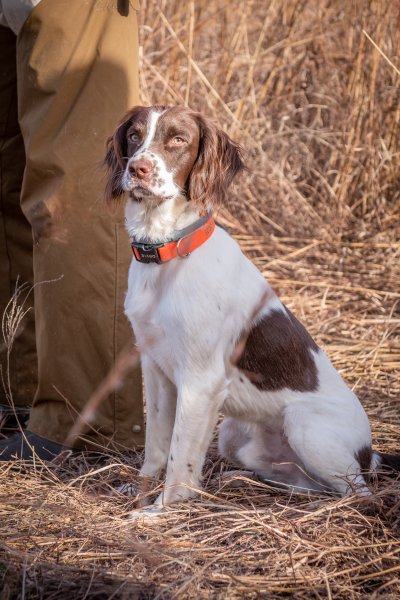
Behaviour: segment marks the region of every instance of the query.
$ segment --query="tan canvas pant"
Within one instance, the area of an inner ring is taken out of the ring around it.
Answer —
[[[0,82],[1,162],[1,193],[0,302],[2,310],[14,291],[16,279],[34,282],[34,310],[36,337],[33,331],[33,319],[26,318],[13,345],[10,368],[14,402],[18,405],[30,403],[36,383],[35,338],[37,354],[38,377],[28,429],[55,442],[62,442],[90,396],[111,369],[118,354],[133,337],[123,311],[123,302],[131,253],[128,237],[124,229],[122,207],[118,214],[109,215],[102,202],[104,179],[101,165],[106,140],[125,111],[138,101],[138,51],[136,1],[106,0],[42,0],[26,21],[17,39],[17,77],[19,132],[15,109],[15,36],[4,27],[0,32],[1,56],[7,58]],[[141,373],[136,368],[99,408],[91,427],[85,431],[86,447],[104,444],[130,448],[143,441]],[[22,172],[23,176],[20,206],[19,201]],[[33,237],[33,277],[32,272],[32,233]],[[82,447],[82,439],[75,444]]]

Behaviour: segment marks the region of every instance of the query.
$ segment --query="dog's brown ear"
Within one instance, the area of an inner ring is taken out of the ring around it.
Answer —
[[[118,125],[113,135],[109,137],[106,143],[106,155],[104,160],[104,164],[107,169],[107,178],[105,190],[105,199],[108,205],[118,201],[124,193],[122,186],[122,179],[128,159],[127,152],[128,152],[127,139],[127,132],[133,120],[137,114],[146,108],[139,106],[135,106],[126,113]]]
[[[225,202],[229,186],[236,175],[245,168],[240,145],[231,140],[229,136],[201,115],[196,113],[195,117],[199,125],[200,133],[199,153],[188,179],[187,190],[189,199],[200,205],[202,214],[210,211],[212,207]]]

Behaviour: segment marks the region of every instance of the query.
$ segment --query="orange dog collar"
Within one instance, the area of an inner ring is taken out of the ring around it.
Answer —
[[[215,222],[211,215],[201,218],[192,225],[182,230],[178,231],[174,238],[165,242],[157,243],[145,243],[132,240],[131,245],[133,253],[137,261],[144,263],[152,263],[161,264],[169,261],[176,257],[185,258],[204,243],[210,238],[215,229]]]

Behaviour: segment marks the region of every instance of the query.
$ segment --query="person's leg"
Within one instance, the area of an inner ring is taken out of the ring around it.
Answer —
[[[116,216],[108,214],[102,203],[104,181],[101,166],[106,140],[127,108],[136,103],[138,96],[137,55],[137,16],[131,2],[82,2],[78,0],[60,0],[56,3],[42,0],[29,17],[18,37],[17,56],[19,117],[26,153],[26,164],[20,205],[33,229],[34,251],[35,313],[39,379],[28,428],[32,432],[58,443],[62,443],[88,399],[113,366],[116,357],[133,337],[122,309],[131,253],[128,237],[124,230],[122,207]],[[118,448],[130,448],[143,441],[142,414],[142,388],[140,372],[137,368],[99,408],[91,427],[85,433],[85,441],[78,439],[75,446],[99,448],[102,443]]]
[[[16,35],[8,28],[0,26],[0,53],[1,57],[0,80],[0,315],[3,325],[0,341],[0,431],[18,426],[14,416],[14,410],[20,419],[28,414],[37,383],[37,364],[34,327],[33,308],[28,312],[22,323],[18,326],[18,315],[11,301],[16,294],[17,287],[21,292],[18,299],[19,304],[25,300],[33,282],[32,261],[32,230],[20,208],[20,193],[25,164],[24,145],[18,121],[17,106]],[[33,294],[30,294],[23,308],[28,309],[33,306]]]

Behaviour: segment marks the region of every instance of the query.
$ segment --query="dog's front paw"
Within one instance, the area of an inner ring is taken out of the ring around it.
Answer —
[[[138,521],[139,519],[143,522],[151,520],[163,516],[168,512],[163,502],[163,496],[161,493],[154,502],[153,504],[144,504],[143,499],[139,499],[138,508],[132,511],[129,515],[129,519]]]
[[[185,502],[190,499],[195,498],[201,491],[200,486],[195,486],[188,484],[179,483],[173,484],[166,484],[162,493],[158,497],[155,502],[156,505],[160,503],[168,506],[177,503]]]
[[[137,522],[146,523],[153,521],[153,520],[167,516],[168,512],[166,508],[162,505],[156,505],[154,504],[143,508],[139,508],[134,510],[130,512],[128,518]]]

